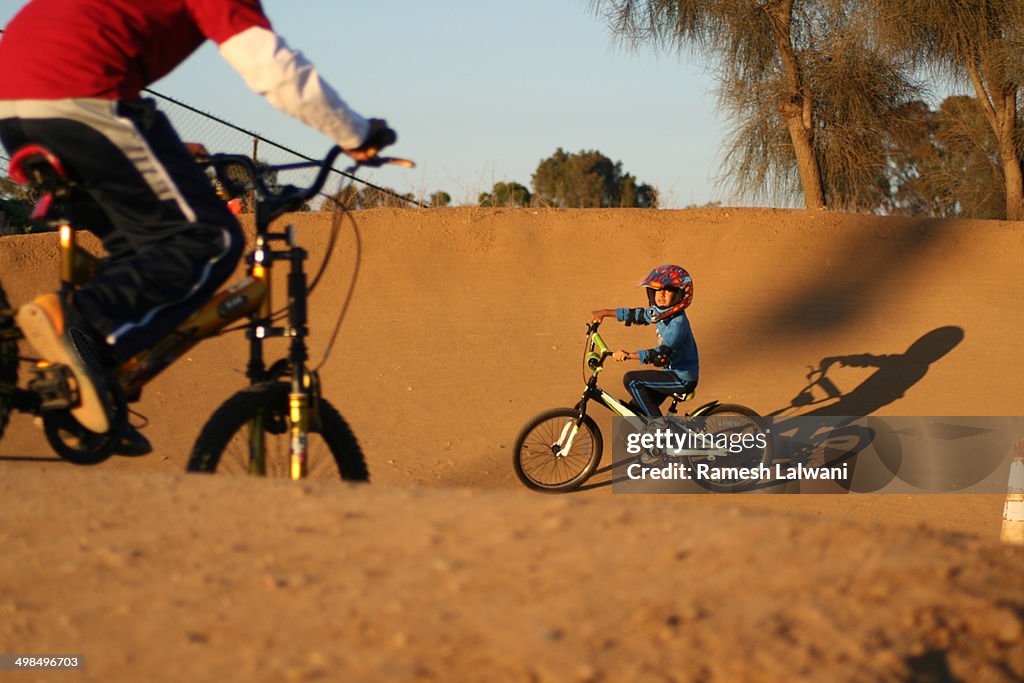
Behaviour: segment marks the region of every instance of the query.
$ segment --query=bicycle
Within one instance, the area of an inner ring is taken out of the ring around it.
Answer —
[[[319,442],[310,443],[310,435],[320,436],[341,479],[366,482],[369,474],[359,444],[343,417],[322,395],[318,371],[307,365],[307,299],[319,276],[309,285],[304,267],[308,254],[299,244],[294,226],[272,232],[270,224],[287,212],[299,210],[321,191],[342,149],[334,145],[322,160],[261,167],[244,155],[217,154],[196,159],[213,170],[226,193],[236,197],[252,193],[255,199],[255,242],[246,257],[247,275],[221,291],[159,342],[115,366],[106,368],[111,429],[103,434],[93,433],[78,423],[69,411],[80,403],[74,379],[66,367],[19,356],[17,343],[22,336],[6,297],[0,286],[0,437],[12,409],[41,416],[48,443],[61,458],[82,465],[101,463],[110,456],[128,428],[128,404],[139,400],[142,388],[198,342],[228,331],[245,330],[250,350],[246,376],[251,385],[225,401],[204,425],[189,457],[187,471],[212,472],[235,463],[250,475],[287,475],[296,480],[308,476],[319,462]],[[31,145],[15,152],[10,162],[11,179],[34,187],[41,195],[32,218],[47,218],[59,233],[61,291],[81,286],[98,270],[99,260],[79,245],[66,201],[74,189],[58,158],[41,146]],[[288,306],[280,312],[271,309],[273,263],[287,261]],[[307,187],[270,185],[278,172],[317,168],[316,179]],[[264,352],[265,341],[274,338],[290,339],[287,355],[267,365]],[[412,165],[408,160],[377,157],[356,163],[344,172],[350,176],[359,166]],[[18,365],[32,364],[27,387],[18,387]],[[279,456],[274,437],[282,437],[287,444],[286,466]],[[235,447],[241,454],[225,461],[224,454]],[[226,329],[244,317],[249,319],[243,325]]]
[[[706,443],[715,444],[717,434],[742,436],[766,433],[766,424],[755,411],[742,405],[710,401],[680,418],[676,417],[679,404],[693,400],[695,393],[672,394],[667,417],[646,417],[612,396],[597,384],[605,362],[612,354],[598,331],[600,321],[588,324],[584,356],[586,386],[579,402],[573,408],[555,408],[539,413],[522,428],[517,436],[513,453],[514,469],[521,482],[530,489],[545,492],[566,492],[579,488],[593,475],[602,457],[603,439],[600,429],[587,412],[588,404],[593,400],[641,431],[671,430],[677,432],[689,430],[709,435]],[[716,446],[684,449],[667,447],[644,449],[639,458],[644,465],[655,466],[678,459],[685,459],[689,466],[706,465],[711,472],[699,481],[709,489],[720,492],[742,491],[757,485],[757,480],[727,476],[727,468],[751,468],[770,464],[772,456],[771,439],[765,439],[761,445],[736,451]]]

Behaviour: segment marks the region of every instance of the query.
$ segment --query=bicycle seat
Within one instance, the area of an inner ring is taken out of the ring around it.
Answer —
[[[46,192],[51,192],[69,185],[70,181],[59,158],[43,146],[31,144],[17,150],[10,161],[9,172],[10,178],[17,183],[40,189]]]
[[[54,206],[54,199],[64,199],[69,195],[73,182],[69,179],[59,158],[42,145],[30,144],[21,148],[14,153],[9,166],[9,177],[16,182],[38,190],[42,193],[31,214],[31,219],[39,220],[47,217]]]

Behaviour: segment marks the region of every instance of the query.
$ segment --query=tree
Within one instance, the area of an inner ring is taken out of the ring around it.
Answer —
[[[1024,12],[1024,0],[958,0],[952,3],[933,0],[865,0],[865,5],[875,20],[875,27],[881,41],[894,46],[920,66],[932,68],[936,73],[970,84],[996,140],[1004,187],[1006,217],[1011,220],[1024,220],[1024,169],[1021,162],[1020,92],[1024,69],[1024,28],[1020,25]]]
[[[450,206],[452,200],[450,195],[446,192],[441,191],[437,191],[430,196],[429,205],[432,208],[438,208]]]
[[[785,200],[801,192],[807,208],[863,208],[875,204],[881,196],[878,178],[885,168],[888,145],[881,133],[899,127],[898,105],[917,96],[917,87],[900,64],[889,61],[866,37],[867,18],[858,9],[860,3],[853,0],[591,0],[592,8],[605,16],[615,37],[635,47],[645,43],[682,52],[689,49],[715,67],[719,84],[717,90],[719,104],[733,122],[732,141],[725,163],[725,177],[742,194]]]
[[[559,147],[552,156],[541,161],[532,177],[532,182],[535,193],[546,204],[560,208],[595,208],[624,207],[657,208],[657,192],[648,185],[639,183],[632,175],[623,173],[621,162],[614,162],[597,150],[583,151],[571,154]]]
[[[532,195],[526,187],[517,182],[498,182],[493,186],[491,191],[479,194],[478,204],[483,207],[525,207],[530,205]]]
[[[890,194],[880,207],[881,212],[944,217],[1001,218],[1005,216],[1006,203],[997,142],[978,101],[973,97],[955,96],[947,98],[935,112],[920,100],[906,105],[907,116],[912,122],[892,151],[889,175],[885,181]]]

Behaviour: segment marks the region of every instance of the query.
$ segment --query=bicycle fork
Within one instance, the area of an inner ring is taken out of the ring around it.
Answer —
[[[310,426],[311,400],[311,390],[315,385],[305,366],[308,356],[305,340],[308,333],[307,322],[307,278],[302,266],[308,253],[294,244],[294,228],[289,230],[289,258],[292,267],[288,279],[289,315],[292,338],[289,355],[292,374],[289,398],[290,430],[290,473],[293,480],[303,479],[308,474],[308,434]]]
[[[579,431],[579,424],[577,420],[573,420],[566,423],[562,430],[561,434],[553,447],[556,457],[566,457],[571,451],[574,440]]]
[[[254,383],[276,378],[280,375],[274,372],[276,365],[267,373],[263,364],[262,341],[269,336],[291,337],[287,363],[290,373],[290,391],[288,397],[287,424],[289,436],[289,475],[295,481],[308,475],[308,435],[318,408],[319,382],[315,372],[307,369],[308,354],[305,339],[308,334],[307,277],[302,266],[309,253],[297,246],[294,226],[289,226],[284,233],[258,237],[254,256],[253,269],[262,269],[268,260],[287,260],[291,264],[287,278],[288,294],[288,327],[276,328],[268,325],[271,313],[269,292],[258,315],[259,319],[251,334],[251,357],[248,375]],[[249,424],[250,474],[264,475],[266,471],[265,415],[260,415]],[[286,241],[289,249],[275,252],[267,247],[266,241],[280,239]]]

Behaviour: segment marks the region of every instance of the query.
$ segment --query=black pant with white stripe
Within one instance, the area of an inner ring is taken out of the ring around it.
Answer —
[[[660,406],[668,397],[675,393],[688,393],[694,391],[697,385],[697,381],[687,381],[680,378],[673,372],[666,370],[643,370],[625,372],[623,379],[624,385],[631,395],[634,405],[649,417],[661,416]]]
[[[61,159],[66,171],[81,189],[72,205],[75,223],[100,235],[108,255],[99,274],[73,295],[76,308],[123,359],[152,344],[201,306],[232,273],[245,243],[238,223],[215,193],[208,178],[183,145],[167,118],[148,101],[120,102],[87,99],[58,101],[0,102],[0,140],[11,154],[28,143],[42,144]]]

